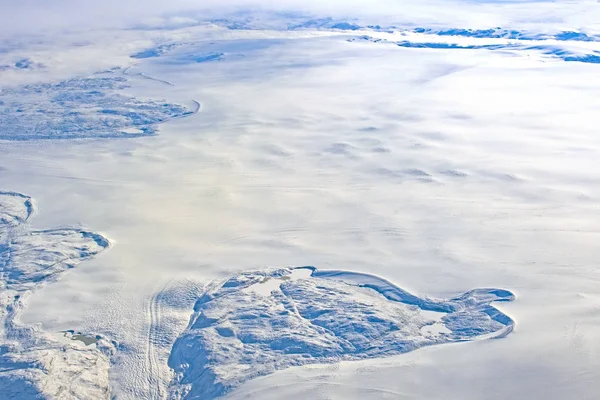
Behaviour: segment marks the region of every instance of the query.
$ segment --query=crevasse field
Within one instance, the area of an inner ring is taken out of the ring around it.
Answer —
[[[103,3],[33,0],[18,4],[0,0],[0,399],[356,399],[529,399],[600,399],[600,33],[600,3],[590,0],[556,1],[480,0],[268,2],[108,1]]]

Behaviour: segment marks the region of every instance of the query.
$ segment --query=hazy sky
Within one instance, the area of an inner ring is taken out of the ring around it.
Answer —
[[[365,18],[374,23],[408,23],[439,24],[458,27],[483,27],[508,26],[552,23],[553,28],[564,24],[564,29],[593,29],[600,30],[597,17],[600,13],[600,3],[595,0],[528,1],[510,0],[302,0],[109,0],[100,1],[93,0],[0,0],[0,36],[49,32],[54,29],[76,29],[136,24],[152,18],[173,14],[198,16],[208,13],[220,14],[242,8],[247,9],[291,10],[310,13],[321,16],[332,16],[340,18]]]

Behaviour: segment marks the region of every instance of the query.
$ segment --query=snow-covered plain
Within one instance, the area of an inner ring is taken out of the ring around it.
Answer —
[[[379,18],[333,10],[328,14],[250,12],[213,15],[179,13],[120,29],[103,27],[83,33],[64,31],[48,37],[5,37],[0,46],[0,194],[2,300],[0,356],[0,397],[15,398],[186,398],[326,399],[402,398],[417,399],[596,399],[600,391],[600,252],[597,245],[600,195],[598,113],[600,34],[597,3],[581,1],[567,4],[544,2],[485,2],[407,4],[406,13]],[[285,278],[304,265],[316,266],[309,276]]]

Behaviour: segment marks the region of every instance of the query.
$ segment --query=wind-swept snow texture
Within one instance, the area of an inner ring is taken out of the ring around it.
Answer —
[[[10,192],[0,192],[0,398],[55,398],[59,399],[108,398],[108,357],[114,350],[114,344],[99,335],[95,337],[96,343],[93,347],[67,339],[62,342],[34,328],[20,325],[18,317],[28,295],[45,283],[56,279],[58,275],[82,261],[97,254],[109,246],[109,242],[101,235],[76,229],[57,229],[38,231],[29,230],[26,224],[35,211],[32,199],[22,194]]]
[[[510,301],[515,297],[509,291],[496,289],[476,289],[445,301],[419,297],[411,294],[383,279],[372,275],[342,271],[320,271],[312,267],[243,273],[231,278],[220,286],[204,294],[198,301],[189,327],[174,344],[169,363],[177,374],[170,394],[176,398],[208,400],[223,395],[247,380],[294,366],[384,357],[407,352],[429,345],[501,337],[511,332],[514,324],[511,319],[490,304],[495,301]],[[305,276],[296,277],[302,271],[311,272]]]
[[[155,133],[157,124],[165,122],[171,119],[192,114],[192,111],[183,106],[162,101],[135,98],[118,92],[129,88],[128,79],[122,76],[115,76],[116,71],[110,71],[101,75],[85,78],[73,78],[56,83],[46,83],[32,84],[14,88],[7,88],[0,90],[0,140],[58,139],[100,137],[126,137],[134,135],[147,135]]]

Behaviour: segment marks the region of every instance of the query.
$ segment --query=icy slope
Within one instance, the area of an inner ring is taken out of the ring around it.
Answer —
[[[242,273],[203,295],[198,301],[189,327],[174,344],[169,363],[176,373],[176,377],[170,391],[173,398],[210,399],[223,395],[247,380],[294,366],[384,357],[407,352],[430,345],[504,336],[512,330],[513,322],[510,318],[491,306],[490,302],[513,300],[513,295],[506,290],[478,289],[445,301],[417,297],[376,276],[340,271],[319,271],[311,267]]]
[[[60,273],[97,254],[109,246],[109,242],[100,235],[76,229],[57,229],[41,231],[32,231],[25,225],[34,212],[34,206],[31,198],[18,193],[0,192],[0,320],[0,398],[52,398],[69,399],[92,398],[108,398],[108,357],[114,350],[114,344],[100,336],[47,334],[36,329],[19,324],[19,313],[23,308],[28,295],[45,283],[56,279]]]

